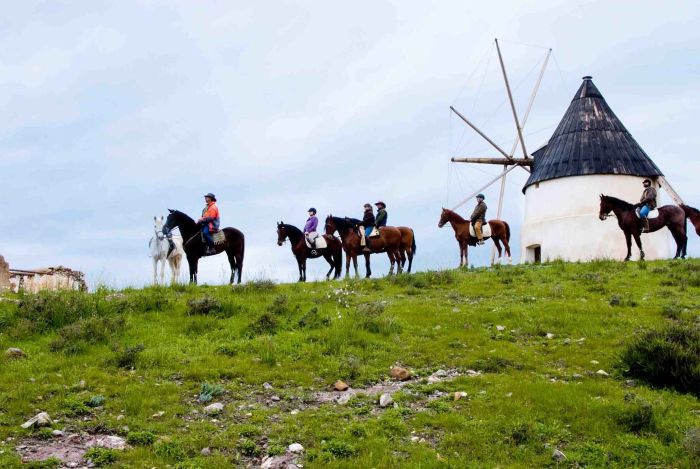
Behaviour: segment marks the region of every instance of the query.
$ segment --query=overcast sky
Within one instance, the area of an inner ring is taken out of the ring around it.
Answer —
[[[616,114],[689,204],[700,205],[697,115],[700,102],[700,23],[698,2],[618,1],[398,2],[263,2],[93,1],[5,2],[0,25],[0,253],[17,269],[62,265],[86,271],[91,285],[144,285],[152,276],[147,246],[155,216],[175,207],[196,217],[203,207],[202,194],[212,191],[218,196],[223,225],[239,227],[247,236],[244,278],[296,279],[296,265],[287,246],[276,246],[276,220],[303,225],[309,205],[317,207],[322,218],[328,213],[360,217],[363,203],[386,200],[391,223],[414,226],[418,242],[417,269],[453,267],[458,263],[458,252],[451,228],[436,229],[441,205],[453,206],[499,172],[499,168],[448,164],[450,156],[498,156],[448,111],[452,104],[505,147],[511,147],[515,133],[492,40],[499,37],[521,116],[549,46],[554,52],[525,132],[530,152],[547,141],[585,75],[590,75]],[[519,260],[519,228],[522,218],[524,172],[517,170],[508,180],[503,218],[513,225],[514,258]],[[230,274],[224,256],[202,260],[200,281],[223,284]],[[485,248],[470,250],[472,265],[486,265],[490,252]],[[321,259],[309,265],[309,278],[319,278],[327,267]],[[499,187],[486,190],[491,216],[495,215]],[[689,252],[700,256],[700,240],[692,233]],[[387,270],[386,260],[374,257],[375,273]]]

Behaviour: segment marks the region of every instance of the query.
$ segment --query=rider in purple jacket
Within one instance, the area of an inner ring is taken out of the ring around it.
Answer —
[[[317,230],[318,224],[318,220],[316,216],[317,211],[313,207],[308,210],[309,216],[307,220],[303,230],[307,240],[312,247],[312,254],[316,255],[315,254],[315,242],[318,235]]]

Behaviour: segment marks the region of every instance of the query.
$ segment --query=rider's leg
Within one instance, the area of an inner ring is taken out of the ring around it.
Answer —
[[[369,237],[372,231],[372,227],[370,225],[369,227],[365,227],[363,231],[362,232],[362,240],[361,245],[364,246],[363,251],[364,252],[369,252],[371,251],[367,245],[366,241]]]
[[[475,222],[474,227],[475,233],[478,239],[478,244],[483,244],[483,233],[482,228],[483,222],[479,220]]]
[[[210,232],[210,228],[208,224],[206,225],[205,225],[202,231],[207,245],[207,253],[210,253],[215,251],[213,239]]]
[[[649,224],[648,215],[651,210],[649,206],[645,205],[641,207],[639,212],[644,226],[643,232],[649,232]]]

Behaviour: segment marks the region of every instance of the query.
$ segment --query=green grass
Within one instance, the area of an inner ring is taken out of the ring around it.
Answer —
[[[694,467],[700,445],[700,404],[696,393],[656,387],[639,380],[631,387],[621,358],[630,343],[650,329],[700,325],[700,260],[681,262],[550,264],[422,273],[377,280],[278,285],[262,281],[240,287],[202,287],[184,286],[11,297],[20,302],[0,301],[0,348],[19,347],[29,354],[27,359],[0,358],[0,467],[21,466],[13,446],[32,433],[18,426],[41,410],[59,420],[52,428],[114,433],[129,439],[133,447],[125,452],[94,452],[103,467],[239,467],[298,442],[306,448],[302,460],[305,467],[531,467],[535,466],[594,467]],[[340,379],[358,388],[385,380],[396,362],[424,377],[439,369],[478,370],[483,374],[434,384],[418,383],[393,395],[397,408],[380,409],[375,398],[359,395],[344,406],[315,403],[313,395]],[[202,416],[203,407],[215,401],[225,402],[224,413],[214,418]],[[567,460],[557,464],[551,457],[555,447],[566,453]],[[456,391],[467,392],[467,397],[454,401]],[[207,446],[211,456],[199,454]],[[609,377],[595,374],[601,368]],[[270,404],[272,394],[281,399]]]

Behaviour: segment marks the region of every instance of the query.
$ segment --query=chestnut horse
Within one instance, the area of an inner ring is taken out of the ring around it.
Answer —
[[[331,267],[327,273],[325,278],[330,279],[331,272],[335,271],[333,278],[336,279],[340,278],[342,267],[342,246],[340,241],[331,236],[324,236],[327,244],[327,248],[316,249],[316,254],[311,253],[312,250],[307,246],[303,232],[295,226],[278,222],[277,224],[278,246],[282,246],[286,239],[290,239],[292,253],[297,260],[300,276],[298,282],[306,282],[306,259],[314,259],[323,256]]]
[[[599,219],[604,220],[608,217],[611,211],[615,214],[619,226],[625,234],[627,249],[627,254],[624,260],[629,261],[631,257],[631,240],[633,236],[640,253],[640,260],[645,258],[640,237],[643,227],[642,220],[637,217],[634,205],[615,197],[600,194],[600,203]],[[686,230],[686,214],[682,208],[674,205],[666,205],[658,208],[659,216],[655,218],[649,218],[649,224],[650,232],[655,232],[667,226],[678,246],[674,258],[685,258],[687,241]]]
[[[690,206],[684,204],[680,204],[680,207],[684,210],[686,218],[690,219],[691,222],[695,229],[696,233],[700,236],[700,210]]]
[[[366,266],[366,278],[371,277],[370,258],[370,253],[363,253],[363,249],[360,245],[360,236],[357,232],[356,227],[359,220],[355,220],[347,218],[335,217],[330,215],[326,218],[325,225],[325,235],[332,236],[337,230],[341,238],[343,248],[346,254],[346,277],[349,277],[350,261],[352,260],[355,271],[355,276],[358,276],[357,263],[357,256],[362,253],[365,256]],[[373,238],[366,238],[367,244],[372,253],[377,253],[386,252],[388,256],[391,265],[389,275],[393,274],[395,264],[398,265],[397,269],[398,273],[402,273],[402,268],[400,251],[401,239],[401,232],[397,229],[393,227],[384,227],[379,230],[381,236]]]
[[[460,262],[459,267],[468,266],[468,246],[476,246],[478,239],[470,234],[470,221],[463,218],[455,212],[443,207],[438,225],[439,229],[449,222],[453,229],[460,248]],[[502,258],[502,250],[500,244],[502,242],[510,264],[512,261],[509,243],[510,237],[510,229],[508,223],[501,220],[493,219],[488,221],[491,231],[490,237],[493,241],[498,252],[498,258]],[[483,238],[488,240],[488,237]]]
[[[408,261],[407,273],[411,273],[413,258],[416,252],[417,246],[416,248],[415,235],[413,229],[405,226],[398,226],[393,228],[395,228],[399,230],[401,234],[401,242],[399,247],[400,263],[401,268],[403,269]],[[346,217],[345,219],[351,222],[356,227],[360,226],[363,222],[361,220],[354,218]]]
[[[163,233],[167,236],[172,229],[178,226],[184,241],[183,247],[189,265],[190,283],[197,283],[198,262],[200,258],[205,256],[206,245],[201,238],[201,227],[191,218],[182,212],[169,209],[169,214],[163,227]],[[215,245],[216,255],[226,251],[231,269],[230,285],[234,283],[234,278],[237,272],[237,284],[241,283],[242,266],[243,262],[245,242],[244,234],[236,228],[226,227],[221,230],[225,236],[225,242],[219,245]]]

